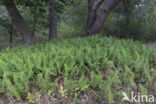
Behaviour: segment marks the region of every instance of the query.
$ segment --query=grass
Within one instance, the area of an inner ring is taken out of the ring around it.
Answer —
[[[78,38],[66,39],[62,39],[54,40],[50,42],[45,42],[35,45],[29,46],[9,48],[3,49],[0,53],[0,93],[2,96],[6,96],[14,102],[24,102],[29,104],[38,103],[42,103],[49,102],[57,104],[63,103],[64,104],[79,104],[84,103],[105,104],[122,103],[126,103],[121,100],[123,91],[129,94],[131,91],[135,92],[139,92],[143,94],[151,94],[155,91],[153,83],[155,83],[156,75],[155,64],[156,66],[156,52],[149,48],[147,48],[139,42],[130,40],[120,40],[112,37],[108,38],[108,37],[95,36],[95,37]]]

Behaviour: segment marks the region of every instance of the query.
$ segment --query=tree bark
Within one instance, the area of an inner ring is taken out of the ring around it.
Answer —
[[[95,0],[88,0],[88,15],[87,26],[86,30],[87,29],[86,31],[91,27],[94,22],[95,18],[95,14],[96,15],[93,9],[95,2]]]
[[[57,21],[56,12],[54,8],[54,6],[55,0],[49,0],[49,11],[50,17],[49,30],[49,40],[51,40],[57,38]]]
[[[15,2],[14,4],[13,0],[2,0],[2,1],[6,8],[10,16],[13,23],[16,27],[22,37],[22,43],[25,44],[30,44],[30,38],[31,40],[30,36],[31,38],[31,33],[26,24],[24,20],[20,14],[16,6],[15,7]]]
[[[102,4],[103,0],[99,0],[99,2],[94,4],[93,7],[95,12],[94,13],[96,14],[93,14],[98,16],[95,16],[96,17],[93,22],[91,26],[89,26],[89,29],[87,25],[87,30],[85,35],[90,36],[90,35],[94,35],[100,31],[104,23],[108,16],[111,12],[118,4],[121,0],[106,0],[104,3],[104,4],[99,13],[99,15],[98,15],[97,14],[97,10],[100,6]],[[88,14],[88,20],[89,22],[87,23],[92,22],[89,18],[92,18],[90,17],[89,16]],[[88,4],[89,2],[90,1],[92,0],[88,0]],[[89,13],[91,10],[88,10]],[[90,9],[89,7],[88,9]]]

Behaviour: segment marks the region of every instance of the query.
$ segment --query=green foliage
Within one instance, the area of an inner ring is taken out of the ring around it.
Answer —
[[[129,90],[133,91],[133,87],[134,88],[138,87],[143,94],[146,88],[148,94],[148,89],[151,85],[155,78],[155,74],[156,55],[152,50],[147,48],[140,43],[129,40],[119,40],[115,38],[110,37],[110,38],[98,36],[94,37],[52,40],[52,42],[45,43],[41,43],[36,45],[22,47],[22,46],[11,48],[6,48],[0,52],[0,93],[6,93],[11,98],[22,99],[20,98],[29,92],[28,98],[32,97],[31,96],[30,91],[32,90],[43,93],[55,93],[55,89],[59,86],[60,80],[62,80],[60,92],[62,96],[68,97],[69,95],[79,97],[82,92],[94,91],[97,97],[101,95],[101,99],[107,99],[109,103],[118,102],[120,101],[121,93],[123,91],[128,92]],[[32,101],[30,98],[30,102]]]
[[[73,1],[72,5],[69,5],[65,6],[65,9],[63,14],[61,15],[60,20],[58,24],[58,32],[61,37],[71,37],[79,35],[80,36],[81,34],[82,36],[84,32],[86,27],[84,26],[86,26],[87,16],[87,0],[73,0]]]
[[[141,0],[123,0],[128,2],[130,3],[125,6],[127,7],[124,7],[123,3],[119,3],[121,4],[111,13],[107,19],[101,32],[105,35],[112,36],[114,36],[122,38],[131,38],[136,40],[147,41],[155,41],[156,39],[156,21],[156,10],[154,4],[155,4],[153,0],[145,1],[142,2]]]
[[[10,19],[8,18],[6,18],[8,17],[4,15],[0,15],[0,32],[1,30],[0,37],[0,42],[3,41],[1,42],[8,40],[9,40],[9,39],[10,36],[8,36],[14,33],[15,36],[16,34],[16,30],[13,24],[12,24]],[[1,9],[1,8],[0,7],[0,9]],[[3,14],[3,13],[2,12],[2,14]]]

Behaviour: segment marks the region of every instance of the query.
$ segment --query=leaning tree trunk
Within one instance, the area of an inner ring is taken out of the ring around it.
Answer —
[[[94,23],[96,14],[95,13],[93,9],[93,8],[95,1],[96,0],[88,0],[88,14],[87,27],[86,29],[88,30],[92,25]]]
[[[50,17],[49,30],[49,40],[56,38],[57,38],[57,23],[56,12],[54,8],[54,6],[55,0],[49,0],[49,11]]]
[[[88,16],[87,29],[85,35],[87,36],[94,35],[100,31],[104,23],[108,16],[111,12],[118,4],[121,0],[99,0],[97,3],[96,0],[88,0],[88,6],[89,4],[88,9]],[[97,13],[100,6],[100,4],[101,6],[104,1],[104,4],[99,13],[99,14]],[[89,19],[92,17],[88,17],[92,14],[94,14],[94,19]],[[90,7],[90,3],[91,3],[94,2],[94,4],[92,4],[92,8]],[[88,24],[91,23],[91,25]],[[93,12],[95,13],[92,13]]]
[[[16,6],[15,7],[15,2],[14,4],[13,0],[2,0],[2,1],[4,4],[10,16],[13,23],[17,28],[17,29],[22,37],[22,43],[25,44],[30,44],[30,41],[31,33],[28,28],[25,22],[24,21],[24,20],[20,14]]]

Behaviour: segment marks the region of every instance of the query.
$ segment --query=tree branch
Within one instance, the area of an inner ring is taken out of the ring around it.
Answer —
[[[94,23],[89,29],[87,32],[87,34],[91,35],[95,35],[98,31],[99,32],[103,25],[106,19],[112,10],[117,6],[120,1],[123,1],[121,0],[106,0],[104,3],[103,7],[101,9],[99,14],[96,19]]]
[[[104,1],[105,0],[101,0],[97,1],[94,5],[93,9],[96,10],[97,10]]]
[[[95,5],[95,0],[88,0],[88,14],[87,27],[87,31],[89,29],[94,22],[95,14],[94,10],[93,9],[94,3]]]

